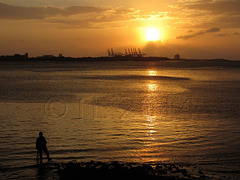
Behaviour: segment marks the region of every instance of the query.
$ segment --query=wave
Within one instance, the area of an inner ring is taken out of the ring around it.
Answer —
[[[85,76],[79,77],[77,78],[84,79],[89,79],[106,80],[176,80],[174,81],[179,80],[190,80],[189,78],[179,77],[163,76],[152,76],[136,75],[110,75],[106,76]]]

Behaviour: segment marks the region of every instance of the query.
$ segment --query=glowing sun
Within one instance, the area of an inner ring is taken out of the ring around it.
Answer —
[[[151,27],[146,30],[146,34],[144,35],[146,35],[146,39],[147,41],[151,41],[156,42],[154,41],[160,40],[160,33],[158,29],[154,27]]]

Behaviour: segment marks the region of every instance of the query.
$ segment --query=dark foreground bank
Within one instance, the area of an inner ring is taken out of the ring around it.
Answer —
[[[127,179],[166,180],[171,180],[175,179],[180,180],[185,180],[194,179],[198,180],[202,179],[206,180],[211,179],[237,179],[237,176],[228,176],[225,174],[219,174],[206,172],[202,172],[198,167],[188,165],[170,164],[152,164],[130,163],[124,163],[116,161],[110,162],[97,162],[93,161],[87,162],[78,162],[74,160],[68,163],[57,163],[53,162],[36,165],[21,167],[10,168],[0,169],[0,175],[1,179],[31,179],[64,180],[76,180],[85,179],[83,180],[102,179],[108,180],[117,179]]]
[[[108,163],[91,161],[86,163],[77,163],[76,161],[72,161],[71,163],[65,164],[60,168],[58,172],[61,179],[146,179],[150,180],[161,179],[165,180],[170,179],[208,179],[208,177],[204,175],[201,171],[196,175],[191,175],[183,166],[179,165],[165,164],[163,165],[159,164],[153,165],[133,163],[121,163],[116,161]]]

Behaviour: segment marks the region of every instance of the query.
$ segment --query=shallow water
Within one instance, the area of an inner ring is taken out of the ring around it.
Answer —
[[[67,162],[73,159],[86,162],[91,160],[104,161],[111,161],[116,160],[126,162],[155,163],[159,162],[166,163],[179,163],[201,167],[204,171],[221,171],[232,174],[239,175],[240,155],[240,116],[240,74],[239,63],[226,62],[222,63],[210,62],[205,63],[197,62],[193,63],[185,62],[108,62],[65,62],[59,63],[41,62],[37,63],[2,63],[0,75],[0,119],[1,123],[0,130],[0,168],[8,168],[32,165],[36,163],[35,141],[39,131],[43,131],[48,143],[48,149],[55,162]]]

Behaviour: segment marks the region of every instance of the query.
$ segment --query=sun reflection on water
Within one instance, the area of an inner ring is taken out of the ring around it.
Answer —
[[[148,132],[147,130],[147,135],[151,140],[155,140],[155,137],[153,136],[155,132],[156,134],[157,131],[153,129],[155,129],[156,121],[156,116],[147,116],[147,120],[146,124],[147,128]]]
[[[157,82],[152,80],[149,80],[145,81],[144,85],[146,92],[144,95],[144,99],[142,107],[143,112],[144,116],[143,119],[145,127],[144,131],[145,137],[143,142],[143,146],[138,150],[138,157],[144,162],[152,162],[160,160],[157,157],[162,154],[157,147],[158,127],[158,123],[157,116],[159,109],[158,104],[159,106],[159,101],[158,96],[159,98],[158,87],[159,89]],[[147,72],[148,76],[156,76],[158,72],[151,70]]]
[[[151,76],[156,76],[157,74],[158,73],[154,70],[150,70],[149,72],[148,70],[148,75]]]
[[[142,130],[144,131],[144,137],[142,137],[142,144],[136,152],[138,159],[143,162],[151,162],[168,161],[170,157],[165,157],[163,149],[165,148],[160,145],[162,144],[161,139],[162,129],[160,124],[162,119],[165,115],[166,107],[165,108],[166,100],[164,97],[164,88],[165,88],[164,84],[159,84],[161,83],[158,79],[154,80],[154,78],[150,78],[150,79],[145,81],[143,85],[145,92],[143,95],[142,110],[143,115],[142,120],[144,126]],[[146,71],[147,76],[157,76],[158,72],[153,70],[150,70]]]
[[[150,84],[152,83],[148,84],[148,89],[151,91],[156,91],[157,89],[157,85],[155,84]]]

